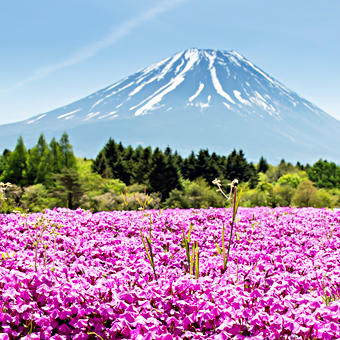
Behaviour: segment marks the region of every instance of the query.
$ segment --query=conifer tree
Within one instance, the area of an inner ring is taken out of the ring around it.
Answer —
[[[51,181],[51,154],[47,143],[43,134],[41,134],[35,147],[34,147],[29,151],[27,165],[27,175],[29,184],[45,183]]]
[[[156,148],[153,153],[151,162],[152,164],[152,168],[149,174],[149,182],[152,190],[156,192],[160,192],[162,196],[162,201],[168,198],[170,192],[174,189],[180,188],[179,176],[179,172],[177,167],[174,161],[174,157],[171,155],[166,156],[159,148]]]
[[[112,178],[113,176],[112,172],[108,164],[108,161],[105,155],[105,150],[101,150],[92,164],[92,171],[96,172],[101,175],[108,171],[112,174]]]
[[[11,153],[11,151],[7,149],[4,149],[3,153],[0,157],[0,178],[6,167],[8,158]]]
[[[253,163],[251,163],[253,162],[249,163],[249,180],[249,185],[251,189],[253,189],[257,187],[259,181],[258,177],[258,173]]]
[[[53,194],[62,201],[64,206],[66,206],[70,209],[74,209],[80,198],[84,192],[83,188],[80,182],[79,174],[77,170],[73,168],[68,168],[64,167],[60,174],[54,174],[53,177],[56,181],[56,188]]]
[[[259,161],[258,166],[257,168],[258,172],[266,173],[267,169],[268,171],[269,166],[266,160],[262,155]]]
[[[196,157],[194,151],[192,151],[188,157],[184,159],[182,163],[181,164],[181,173],[185,179],[190,179],[188,180],[193,181],[196,177]]]
[[[151,163],[152,151],[150,147],[148,147],[144,149],[138,149],[138,147],[135,151],[135,155],[134,155],[133,159],[137,160],[134,163],[133,168],[132,179],[134,183],[144,184],[148,184],[149,173],[151,168]]]
[[[62,166],[67,168],[71,168],[75,167],[76,163],[76,159],[73,150],[72,146],[69,141],[68,134],[64,132],[59,142],[61,154]]]
[[[1,177],[0,182],[9,182],[21,186],[28,186],[27,175],[27,150],[24,144],[23,138],[20,136],[18,139],[17,144],[14,151],[8,156],[7,163]]]
[[[51,158],[51,168],[53,173],[60,173],[62,168],[63,168],[63,164],[61,151],[59,143],[56,141],[55,137],[53,137],[49,145]]]
[[[225,176],[230,180],[237,179],[241,182],[247,182],[250,178],[249,170],[249,166],[245,158],[243,151],[241,150],[237,153],[235,149],[234,149],[231,154],[227,157],[225,169],[226,171]]]

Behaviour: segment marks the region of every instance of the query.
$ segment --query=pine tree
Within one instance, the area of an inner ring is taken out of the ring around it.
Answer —
[[[61,154],[62,156],[62,163],[63,167],[70,168],[71,168],[75,167],[76,163],[76,159],[74,154],[72,146],[69,141],[68,134],[64,132],[59,142]]]
[[[190,179],[188,180],[193,181],[196,177],[196,162],[197,160],[194,151],[192,151],[188,157],[184,159],[182,163],[181,164],[181,168],[180,166],[181,173],[185,179]]]
[[[27,168],[27,174],[28,182],[31,186],[31,184],[46,183],[51,181],[51,176],[52,164],[51,154],[47,143],[43,134],[41,134],[39,138],[36,146],[31,149],[28,155]]]
[[[253,189],[257,187],[259,181],[258,177],[258,173],[255,167],[252,162],[250,163],[249,164],[249,185],[251,189]]]
[[[179,176],[179,172],[177,167],[174,162],[174,157],[171,155],[166,156],[159,148],[156,148],[153,154],[151,162],[152,168],[149,174],[149,182],[152,189],[156,192],[160,192],[162,196],[162,201],[168,198],[170,192],[174,189],[180,188]]]
[[[92,171],[96,172],[101,175],[102,175],[109,172],[113,175],[111,169],[108,164],[108,161],[105,155],[105,150],[101,150],[92,164]]]
[[[49,145],[51,158],[51,171],[54,173],[60,173],[63,167],[63,163],[61,151],[59,143],[58,143],[54,137],[53,137]]]
[[[21,186],[28,186],[27,177],[27,150],[24,144],[23,138],[20,136],[18,139],[15,149],[8,157],[4,172],[2,173],[0,181],[5,183],[8,182]]]
[[[74,209],[80,198],[84,193],[83,187],[80,182],[79,174],[77,170],[73,168],[68,168],[64,167],[60,174],[54,174],[53,177],[56,181],[56,188],[53,193],[55,197],[59,198],[63,202],[62,204],[70,209]]]
[[[258,167],[258,172],[266,173],[267,169],[268,171],[269,166],[266,160],[262,155],[259,161],[257,169]]]
[[[235,149],[234,149],[231,154],[227,157],[225,168],[226,174],[225,172],[225,177],[230,180],[238,179],[241,182],[246,182],[250,179],[249,166],[245,158],[243,151],[241,150],[237,153]]]
[[[11,151],[7,149],[4,149],[2,156],[0,156],[0,178],[6,167],[9,155],[11,154]]]
[[[132,179],[134,183],[143,184],[148,184],[149,173],[151,168],[151,163],[152,151],[150,147],[148,147],[144,149],[137,149],[136,148],[134,157],[133,157],[136,161],[134,162],[132,175]]]

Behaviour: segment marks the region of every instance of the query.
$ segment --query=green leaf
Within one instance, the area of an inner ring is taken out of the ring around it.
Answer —
[[[143,244],[147,254],[149,260],[150,262],[150,256],[148,250],[146,246],[142,232],[142,230],[140,230],[140,232]]]
[[[125,197],[121,191],[121,194],[123,198],[125,205],[128,205],[126,201]]]
[[[215,243],[217,250],[218,254],[222,255],[220,254],[222,254],[222,250],[221,249],[216,242]]]
[[[199,279],[199,249],[197,244],[196,251],[196,279]]]
[[[188,235],[187,240],[188,243],[190,243],[190,238],[193,225],[194,224],[190,224]]]
[[[239,204],[242,194],[243,188],[241,188],[241,190],[237,199],[237,200],[233,214],[233,221],[235,221],[235,216],[236,216]]]
[[[142,206],[141,202],[136,194],[135,196],[140,206]]]

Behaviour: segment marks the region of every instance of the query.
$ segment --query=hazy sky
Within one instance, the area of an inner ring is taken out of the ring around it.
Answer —
[[[235,50],[285,85],[340,120],[340,19],[340,0],[316,0],[303,1],[291,0],[142,0],[60,0],[56,1],[42,0],[13,0],[1,2],[0,21],[0,124],[17,121],[63,106],[103,88],[140,69],[175,53],[191,47],[230,50]]]

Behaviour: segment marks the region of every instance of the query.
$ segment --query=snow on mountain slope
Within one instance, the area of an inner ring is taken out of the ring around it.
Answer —
[[[13,139],[20,133],[32,141],[41,131],[49,136],[67,130],[79,155],[94,156],[110,136],[130,144],[141,142],[155,146],[170,145],[185,154],[192,149],[196,150],[201,147],[208,147],[212,150],[225,153],[229,152],[233,147],[244,148],[250,158],[254,160],[262,155],[275,161],[285,156],[288,160],[312,161],[319,157],[335,158],[339,156],[333,145],[339,141],[340,123],[330,116],[274,79],[238,53],[231,51],[188,49],[145,68],[132,75],[85,98],[66,106],[21,122],[0,127],[0,149],[5,146],[1,134]],[[93,139],[89,146],[88,137],[89,132]],[[180,129],[187,137],[178,135]]]

